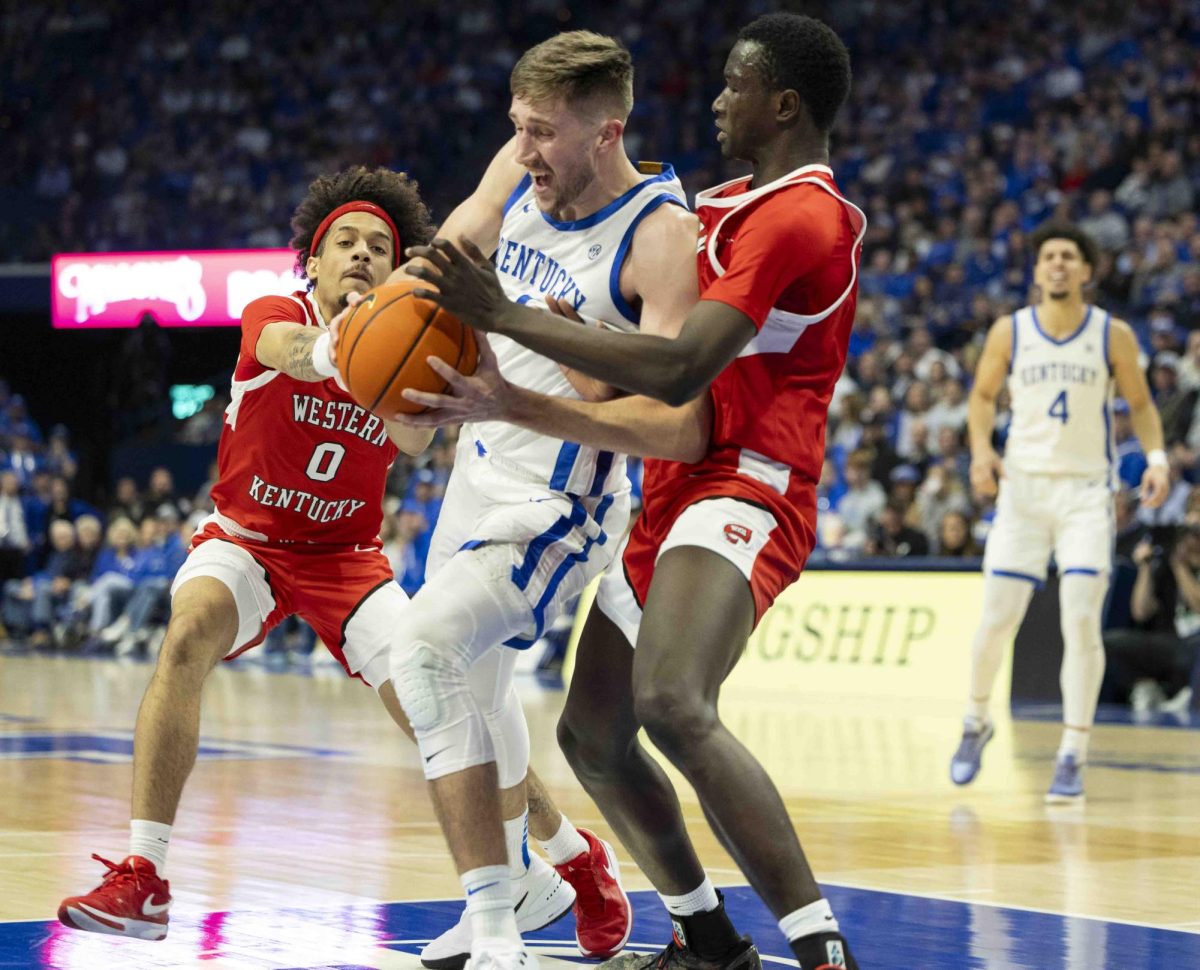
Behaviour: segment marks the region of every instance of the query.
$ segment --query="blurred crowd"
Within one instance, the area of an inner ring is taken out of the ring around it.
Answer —
[[[1050,217],[1076,219],[1103,249],[1092,298],[1136,326],[1184,481],[1196,478],[1200,423],[1192,420],[1200,322],[1200,228],[1194,210],[1200,177],[1200,4],[1191,0],[1136,5],[1087,0],[1066,9],[1042,1],[1003,8],[977,0],[954,3],[881,0],[812,7],[839,30],[853,53],[854,90],[833,134],[833,166],[843,188],[870,216],[851,359],[832,412],[823,555],[975,553],[990,511],[972,504],[964,489],[963,402],[983,334],[990,321],[1029,300],[1029,232]],[[0,231],[1,260],[43,260],[56,250],[263,246],[286,244],[290,212],[311,176],[357,162],[388,164],[416,174],[438,218],[464,197],[507,132],[508,72],[522,50],[560,28],[589,27],[619,36],[631,49],[637,70],[636,105],[627,136],[632,155],[671,160],[692,190],[736,173],[716,152],[709,106],[719,87],[722,62],[738,27],[773,4],[703,5],[697,0],[651,6],[637,0],[574,6],[561,0],[394,5],[358,0],[282,21],[267,0],[180,4],[147,19],[119,0],[63,0],[1,13],[0,117],[7,125],[0,186],[11,203]],[[221,402],[214,400],[190,424],[188,441],[210,442],[219,434]]]
[[[968,493],[964,405],[984,333],[992,320],[1031,300],[1029,233],[1047,218],[1074,220],[1097,239],[1102,253],[1091,298],[1133,324],[1167,432],[1174,492],[1153,516],[1131,507],[1131,521],[1148,528],[1180,523],[1200,504],[1193,487],[1200,477],[1200,225],[1195,212],[1200,175],[1200,10],[1198,0],[1085,0],[1073,5],[877,0],[804,6],[835,26],[853,53],[854,89],[832,136],[832,163],[841,187],[869,216],[849,363],[831,407],[816,559],[843,561],[866,556],[978,557],[994,510]],[[0,155],[0,188],[9,204],[0,229],[0,261],[45,261],[54,251],[286,245],[290,213],[311,177],[355,163],[384,164],[412,172],[439,220],[471,190],[490,155],[507,137],[508,72],[522,50],[558,30],[586,27],[619,36],[631,49],[637,71],[636,104],[626,137],[631,156],[672,161],[691,192],[741,173],[718,155],[709,112],[737,28],[776,4],[616,1],[602,5],[553,0],[398,5],[358,0],[284,19],[267,0],[184,1],[147,18],[120,0],[59,0],[0,11],[0,118],[7,150]],[[409,551],[437,514],[421,494],[439,494],[452,444],[419,467],[399,462],[388,528]],[[1145,461],[1123,415],[1116,424],[1122,484],[1135,490]],[[189,440],[207,444],[219,434],[221,402],[214,400],[191,423]],[[12,432],[11,455],[53,446]],[[997,434],[1002,445],[1007,415],[1003,401]]]

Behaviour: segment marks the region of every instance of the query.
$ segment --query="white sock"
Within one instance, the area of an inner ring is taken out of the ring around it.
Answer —
[[[980,731],[990,720],[988,699],[978,700],[971,698],[968,703],[966,716],[964,718],[964,724],[969,730]]]
[[[172,830],[172,825],[146,820],[135,819],[130,822],[131,833],[129,846],[129,854],[143,857],[154,863],[157,872],[160,878],[163,874]]]
[[[1060,611],[1064,653],[1060,674],[1060,686],[1062,690],[1064,733],[1058,754],[1074,753],[1079,764],[1086,761],[1089,729],[1093,724],[1105,668],[1105,658],[1101,630],[1101,617],[1108,586],[1108,574],[1092,575],[1068,572],[1062,578],[1060,586]]]
[[[786,915],[778,924],[781,931],[789,942],[818,933],[836,933],[841,931],[827,900],[822,898]]]
[[[511,895],[511,885],[507,865],[494,865],[477,868],[464,873],[460,877],[466,897],[466,907],[474,939],[500,937],[520,942]]]
[[[561,865],[575,858],[589,850],[589,845],[583,837],[565,815],[560,815],[561,823],[559,828],[552,838],[546,841],[538,840],[539,844],[543,849],[552,865]]]
[[[706,875],[701,885],[689,893],[679,896],[670,896],[659,893],[660,898],[670,914],[680,916],[687,916],[714,911],[719,905],[719,899],[711,879]]]
[[[528,835],[528,810],[526,809],[520,816],[503,821],[510,878],[514,880],[524,875],[529,866]]]
[[[1058,752],[1058,759],[1067,754],[1073,754],[1077,763],[1081,765],[1087,761],[1088,745],[1090,735],[1089,731],[1068,727],[1064,729]]]

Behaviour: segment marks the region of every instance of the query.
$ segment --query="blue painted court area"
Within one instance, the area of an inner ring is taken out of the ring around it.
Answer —
[[[421,946],[456,920],[461,904],[457,901],[425,901],[342,907],[319,910],[261,910],[193,916],[177,901],[169,939],[155,944],[74,932],[55,922],[0,923],[0,968],[79,970],[199,967],[247,970],[416,970]],[[829,885],[825,890],[864,970],[1119,970],[1200,967],[1200,935],[1123,924]],[[725,889],[727,906],[736,925],[755,939],[768,966],[796,966],[768,912],[748,887]],[[670,936],[665,912],[653,892],[630,893],[637,915],[630,947],[648,952],[659,948]],[[544,969],[564,963],[585,963],[573,949],[573,922],[570,916],[530,936]]]
[[[1124,705],[1103,704],[1097,708],[1096,725],[1123,725],[1190,730],[1200,730],[1200,711],[1187,709],[1175,712],[1153,711],[1136,712]],[[1062,707],[1058,704],[1039,704],[1026,703],[1012,705],[1013,719],[1020,720],[1052,722],[1062,722]]]
[[[63,760],[99,764],[132,763],[134,737],[132,732],[13,731],[0,733],[0,760]],[[346,753],[338,750],[314,747],[222,740],[202,739],[198,751],[199,760],[260,759],[329,757]]]

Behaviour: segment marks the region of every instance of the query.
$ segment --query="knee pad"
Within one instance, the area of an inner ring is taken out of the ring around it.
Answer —
[[[520,701],[515,690],[510,689],[504,703],[496,710],[485,712],[484,716],[494,749],[500,789],[514,788],[524,780],[528,772],[530,753],[530,741],[528,727]]]
[[[466,680],[466,665],[461,655],[452,650],[440,650],[427,643],[419,642],[411,645],[392,658],[390,672],[394,689],[416,736],[426,778],[430,780],[495,760],[494,750],[484,719],[472,697]]]
[[[453,707],[457,680],[465,690],[465,677],[457,677],[453,658],[441,656],[430,644],[418,643],[398,655],[393,655],[390,664],[391,679],[398,698],[417,736],[440,727],[449,710]]]

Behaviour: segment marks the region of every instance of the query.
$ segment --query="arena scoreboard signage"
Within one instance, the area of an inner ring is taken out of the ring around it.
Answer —
[[[832,700],[844,697],[891,698],[964,704],[969,682],[972,639],[982,606],[983,576],[977,572],[809,571],[781,594],[755,630],[745,653],[726,682],[726,686],[771,694]],[[1007,697],[1011,680],[1012,651],[1006,650],[997,685]],[[583,598],[578,612],[585,613],[589,600]],[[575,638],[582,628],[581,616],[577,616]],[[569,677],[570,664],[564,664],[564,677]]]
[[[295,253],[288,249],[240,250],[60,254],[53,257],[51,267],[51,315],[53,327],[65,329],[135,327],[147,313],[164,327],[207,326],[237,326],[245,305],[262,295],[289,294],[305,285],[294,276]]]

